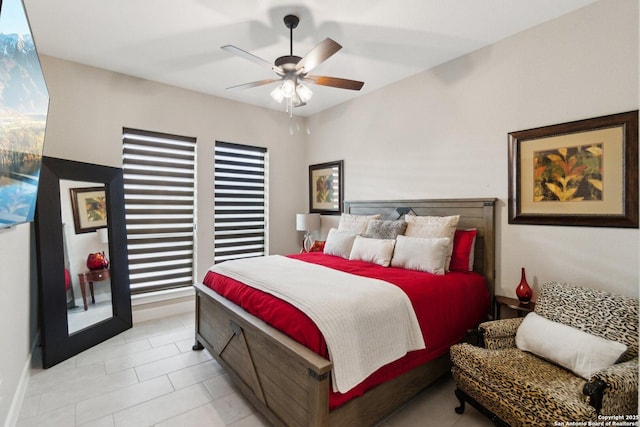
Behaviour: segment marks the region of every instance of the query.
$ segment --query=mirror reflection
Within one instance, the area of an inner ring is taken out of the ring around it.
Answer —
[[[68,334],[70,335],[109,318],[113,317],[112,291],[108,231],[107,205],[105,184],[60,179],[60,199],[63,233],[64,268],[68,321]]]

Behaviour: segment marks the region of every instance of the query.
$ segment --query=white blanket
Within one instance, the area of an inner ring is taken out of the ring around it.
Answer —
[[[213,271],[275,296],[297,307],[313,320],[325,338],[332,363],[333,389],[343,394],[361,382],[380,367],[402,357],[409,351],[425,348],[422,334],[414,311],[408,296],[398,287],[383,281],[354,275],[329,268],[277,255],[228,261],[210,267]]]

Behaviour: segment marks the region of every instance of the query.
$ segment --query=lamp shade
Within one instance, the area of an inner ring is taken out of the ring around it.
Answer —
[[[316,230],[320,228],[320,214],[296,214],[296,231],[307,231]]]

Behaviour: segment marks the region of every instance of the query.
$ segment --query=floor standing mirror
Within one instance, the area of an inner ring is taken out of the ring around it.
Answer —
[[[43,367],[48,368],[81,352],[131,327],[132,323],[124,202],[123,174],[122,169],[48,157],[43,157],[36,211],[36,235],[38,262],[40,323]]]

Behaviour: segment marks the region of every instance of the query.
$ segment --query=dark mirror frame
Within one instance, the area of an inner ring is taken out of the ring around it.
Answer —
[[[44,156],[42,164],[36,209],[35,227],[38,262],[39,302],[39,318],[41,337],[43,367],[48,368],[122,332],[132,327],[132,317],[124,204],[123,169]],[[108,229],[113,317],[102,321],[70,335],[68,331],[68,318],[64,279],[64,256],[61,208],[60,179],[104,184],[107,201]]]

